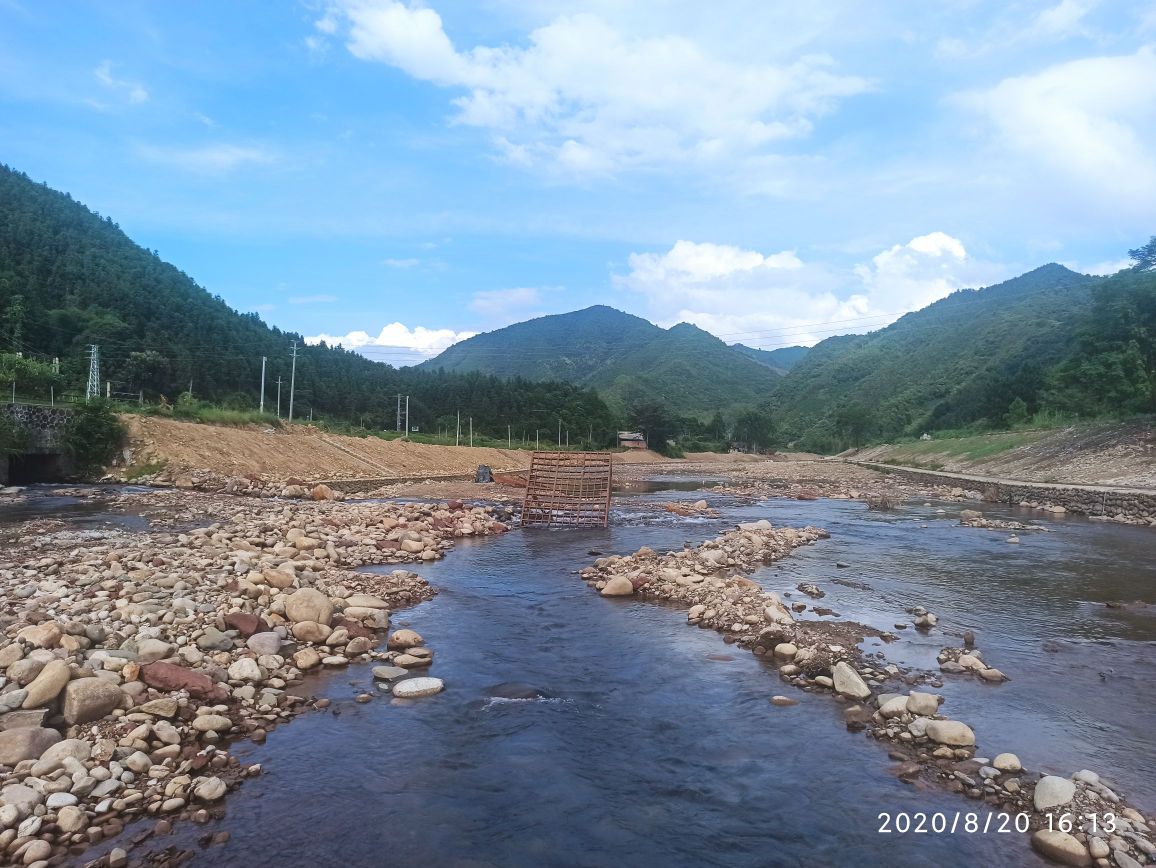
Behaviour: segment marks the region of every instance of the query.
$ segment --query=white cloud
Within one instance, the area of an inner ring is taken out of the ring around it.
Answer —
[[[1098,0],[1062,0],[1057,4],[1042,10],[1033,21],[1031,30],[1039,34],[1060,38],[1085,33],[1084,19],[1098,4]]]
[[[1027,178],[1046,187],[1070,190],[1076,187],[1090,199],[1111,208],[1123,207],[1149,212],[1156,193],[1156,154],[1151,143],[1156,139],[1156,54],[1150,46],[1130,55],[1093,57],[1053,65],[1031,75],[1008,78],[989,89],[962,94],[953,101],[980,118],[994,150],[1014,161],[1003,170],[1016,176],[1022,196],[1028,192],[1022,182]]]
[[[416,258],[406,258],[402,259],[394,258],[387,258],[381,262],[388,267],[400,269],[409,269],[415,267],[420,264],[420,260]]]
[[[866,79],[837,72],[829,56],[814,54],[776,65],[764,61],[742,63],[709,54],[693,41],[681,35],[628,36],[593,14],[563,15],[530,32],[525,46],[481,46],[459,51],[448,37],[437,11],[391,0],[339,0],[327,15],[341,17],[349,51],[362,60],[386,63],[419,80],[466,91],[455,99],[457,122],[493,131],[496,148],[511,162],[526,164],[545,162],[572,174],[603,173],[627,166],[722,160],[730,155],[757,152],[774,143],[808,136],[816,119],[832,111],[840,100],[870,89]]]
[[[540,303],[541,297],[537,287],[521,287],[497,290],[481,291],[474,294],[469,306],[471,310],[489,316],[499,316],[508,314],[513,311],[527,308]]]
[[[298,305],[324,303],[332,303],[338,301],[337,297],[331,294],[314,294],[316,295],[290,297],[287,301],[291,304]]]
[[[276,153],[262,147],[227,144],[188,148],[141,145],[135,149],[138,155],[150,161],[175,167],[183,170],[201,174],[223,174],[245,165],[267,165],[276,162]]]
[[[634,253],[629,258],[630,273],[614,278],[619,286],[645,295],[652,315],[664,326],[687,320],[728,341],[766,347],[813,343],[834,334],[866,331],[882,327],[908,311],[921,307],[959,288],[997,280],[1005,276],[1002,268],[970,259],[961,241],[945,233],[933,232],[883,250],[869,261],[848,271],[804,261],[792,250],[769,254],[728,245],[679,241],[664,253]]]
[[[1073,263],[1066,266],[1075,271],[1096,276],[1105,276],[1114,274],[1122,270],[1129,268],[1133,265],[1133,260],[1126,257],[1121,259],[1104,261],[1094,264],[1085,268]]]
[[[341,336],[321,334],[304,338],[307,344],[314,345],[323,342],[331,346],[340,345],[348,349],[356,350],[369,357],[395,365],[411,365],[435,356],[453,344],[473,336],[475,332],[456,332],[451,329],[430,329],[420,326],[411,329],[400,322],[395,322],[385,326],[375,337],[364,331],[353,331]]]
[[[141,83],[116,78],[112,72],[112,63],[106,60],[93,70],[93,75],[105,88],[119,93],[131,104],[139,104],[149,101],[149,93]]]

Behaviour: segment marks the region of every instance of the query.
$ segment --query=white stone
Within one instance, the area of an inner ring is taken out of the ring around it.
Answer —
[[[1033,804],[1037,810],[1042,811],[1067,804],[1073,799],[1076,789],[1075,784],[1070,780],[1056,776],[1043,776],[1036,785],[1033,797]]]
[[[444,684],[441,679],[430,677],[419,677],[401,681],[394,685],[392,692],[395,697],[404,698],[414,698],[431,696],[444,690]]]

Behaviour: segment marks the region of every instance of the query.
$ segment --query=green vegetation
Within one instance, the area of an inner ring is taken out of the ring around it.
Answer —
[[[4,460],[10,455],[21,452],[26,446],[28,441],[27,433],[11,419],[5,415],[0,415],[0,460]]]
[[[708,333],[684,322],[666,331],[646,321],[603,305],[570,313],[543,317],[477,336],[453,346],[420,367],[451,372],[476,371],[508,377],[553,378],[595,389],[617,413],[625,415],[639,402],[660,401],[671,414],[706,417],[719,410],[730,411],[765,400],[782,374],[734,349]]]
[[[124,445],[126,431],[110,405],[100,401],[89,404],[78,404],[73,410],[63,436],[63,444],[73,461],[78,474],[82,476],[98,475]]]
[[[148,462],[131,466],[124,473],[124,479],[130,483],[143,478],[160,472],[166,467],[167,463],[163,461],[158,462]]]
[[[619,419],[594,391],[567,383],[503,379],[478,373],[456,374],[392,367],[340,348],[303,345],[303,337],[266,326],[256,314],[240,314],[196,284],[190,277],[132,242],[111,220],[93,213],[71,198],[0,165],[0,351],[8,356],[0,366],[0,389],[15,380],[18,397],[48,402],[54,391],[82,394],[88,374],[88,346],[100,346],[102,384],[111,383],[111,395],[129,409],[144,405],[172,405],[172,416],[203,421],[270,424],[272,420],[248,415],[257,411],[262,357],[268,357],[266,407],[276,409],[273,385],[279,375],[287,385],[290,378],[290,343],[297,341],[295,416],[377,430],[394,427],[396,394],[410,395],[410,424],[424,433],[447,428],[449,418],[473,418],[475,433],[504,439],[508,425],[530,430],[556,431],[560,419],[572,442],[611,445]],[[44,378],[52,358],[60,359],[60,374],[54,385]],[[190,390],[197,402],[182,409],[176,397]],[[289,389],[285,388],[281,410],[287,415]],[[23,352],[27,359],[16,363],[15,352]]]
[[[770,350],[749,347],[737,343],[729,346],[741,354],[743,354],[781,374],[785,375],[799,363],[809,352],[809,348],[801,346],[782,347]]]

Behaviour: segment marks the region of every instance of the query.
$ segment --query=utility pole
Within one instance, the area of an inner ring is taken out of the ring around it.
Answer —
[[[401,395],[399,392],[396,396],[397,401],[396,412],[396,431],[401,432]]]
[[[90,368],[88,382],[86,388],[85,400],[87,404],[91,399],[99,397],[100,366],[99,349],[98,345],[90,345]]]
[[[511,425],[508,424],[508,448],[512,448],[512,432]]]
[[[472,416],[469,416],[469,443],[470,447],[473,447],[473,435]]]
[[[410,430],[409,401],[410,396],[407,395],[405,402],[405,435],[408,440]]]
[[[262,356],[261,379],[259,413],[264,414],[265,393],[266,367],[267,357]]]
[[[535,435],[535,450],[537,451],[539,448],[539,429],[536,428]]]
[[[279,420],[281,417],[281,391],[282,379],[279,374],[277,381],[277,411],[276,415]]]
[[[456,431],[455,440],[455,446],[460,446],[460,435],[461,431],[460,420],[460,410],[458,410],[457,413]]]
[[[293,341],[291,346],[292,354],[292,361],[288,416],[288,421],[292,422],[293,416],[295,385],[295,369],[297,354],[297,342]]]
[[[562,421],[559,416],[558,425],[558,433],[556,443],[560,447],[562,443]]]

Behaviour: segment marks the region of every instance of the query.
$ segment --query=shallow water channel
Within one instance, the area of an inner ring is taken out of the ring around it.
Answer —
[[[225,818],[206,827],[185,826],[147,846],[185,845],[199,852],[195,864],[510,866],[1042,865],[1021,834],[880,835],[878,813],[986,811],[986,806],[945,792],[917,789],[893,778],[885,746],[845,730],[836,699],[794,690],[750,652],[725,644],[716,632],[687,627],[684,612],[643,601],[602,599],[574,574],[595,558],[587,552],[628,553],[645,544],[661,550],[703,541],[743,519],[827,527],[833,537],[754,574],[767,589],[791,592],[800,581],[816,582],[828,594],[819,604],[883,629],[911,619],[903,610],[918,603],[939,615],[941,628],[923,637],[908,628],[884,652],[897,663],[934,668],[935,653],[972,628],[986,659],[1013,679],[998,686],[946,675],[944,711],[976,728],[981,755],[1015,751],[1029,768],[1066,774],[1090,767],[1147,811],[1156,808],[1156,616],[1103,608],[1103,600],[1156,600],[1156,532],[1069,519],[1046,522],[1052,533],[1021,533],[1018,547],[1005,542],[1008,533],[958,527],[959,504],[912,506],[892,514],[870,513],[858,502],[774,500],[752,506],[703,493],[722,513],[718,519],[682,519],[661,510],[663,499],[687,499],[675,492],[618,498],[610,530],[529,530],[462,542],[444,560],[421,568],[439,596],[392,619],[420,631],[436,658],[430,673],[446,680],[444,694],[402,705],[383,696],[363,706],[352,697],[372,684],[367,665],[312,680],[307,688],[334,701],[330,711],[307,714],[271,733],[265,746],[240,743],[233,750],[265,771],[229,797]],[[197,837],[222,828],[231,832],[227,845],[200,851]],[[535,688],[544,699],[502,699],[509,681]],[[775,692],[793,695],[801,704],[779,709],[767,701]],[[1031,513],[989,512],[1026,521]]]

